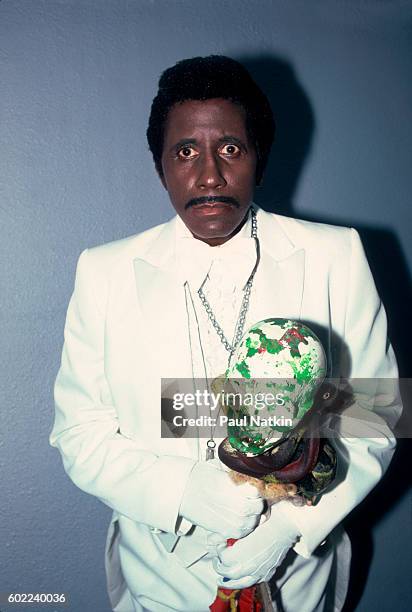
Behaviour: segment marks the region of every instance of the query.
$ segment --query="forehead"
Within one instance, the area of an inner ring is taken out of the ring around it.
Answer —
[[[183,137],[188,138],[203,134],[220,136],[224,135],[235,135],[247,140],[246,119],[246,113],[242,107],[228,100],[216,98],[203,101],[191,100],[176,104],[172,107],[168,114],[165,127],[165,142]]]

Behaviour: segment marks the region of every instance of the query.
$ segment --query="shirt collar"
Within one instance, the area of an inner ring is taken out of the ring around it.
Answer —
[[[221,277],[222,269],[228,281],[231,279],[234,284],[245,284],[251,272],[256,260],[256,251],[255,242],[251,235],[251,214],[249,210],[247,220],[238,233],[222,245],[213,247],[193,236],[180,217],[177,218],[176,227],[176,251],[178,262],[178,273],[183,282],[187,280],[198,289],[208,273],[210,274],[219,269]]]

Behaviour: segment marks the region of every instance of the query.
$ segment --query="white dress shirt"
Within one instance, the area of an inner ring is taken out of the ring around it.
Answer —
[[[179,217],[176,226],[176,242],[177,264],[180,280],[185,287],[186,295],[188,331],[190,338],[193,378],[209,386],[214,379],[224,374],[227,368],[230,356],[212,324],[198,294],[198,290],[203,284],[203,291],[210,306],[229,343],[233,343],[234,335],[244,296],[243,290],[256,262],[256,245],[251,233],[251,216],[249,211],[247,220],[239,232],[227,242],[219,246],[212,247],[193,236]],[[198,460],[205,460],[207,438],[203,439],[199,433]],[[221,430],[217,432],[211,429],[209,438],[214,436],[217,447],[223,438],[214,435],[220,433],[222,437],[226,433]],[[251,319],[250,309],[248,309],[244,329],[245,333],[251,324],[256,322]],[[258,297],[251,287],[250,304]]]

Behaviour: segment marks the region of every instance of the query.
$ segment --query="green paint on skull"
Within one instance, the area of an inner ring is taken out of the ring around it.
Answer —
[[[255,339],[249,336],[246,340],[245,344],[248,349],[247,353],[247,357],[251,357],[257,353],[260,346],[260,342],[258,338]]]
[[[300,420],[312,406],[313,404],[313,398],[312,394],[310,394],[302,400],[299,405],[299,408],[297,413],[296,418]]]
[[[271,339],[267,337],[265,333],[260,329],[255,329],[259,339],[257,343],[257,349],[261,349],[266,350],[271,354],[277,354],[285,348],[275,339]],[[259,352],[258,350],[254,352]],[[246,344],[247,346],[247,341]]]
[[[250,371],[248,366],[245,360],[242,361],[236,364],[236,368],[241,375],[245,378],[251,379],[250,378]]]
[[[234,419],[244,417],[243,422],[228,426],[228,433],[231,443],[237,450],[251,454],[260,454],[273,445],[273,439],[290,430],[312,407],[315,394],[325,375],[325,357],[322,345],[316,335],[302,323],[287,319],[272,318],[256,323],[245,335],[235,353],[225,376],[231,380],[231,388],[243,394],[249,393],[255,397],[260,393],[270,390],[275,397],[277,393],[283,393],[284,401],[283,405],[271,404],[267,402],[257,411],[253,401],[250,405],[244,400],[231,409]],[[271,414],[277,418],[277,423],[259,425],[248,416],[253,414],[265,419]],[[280,424],[279,417],[293,419],[293,425]]]
[[[277,354],[281,351],[285,349],[284,348],[276,339],[269,339],[265,337],[265,341],[263,342],[262,343],[262,347],[267,349],[266,350],[271,354]]]
[[[296,379],[298,383],[302,383],[309,382],[315,377],[319,377],[316,370],[320,371],[316,364],[317,359],[315,354],[314,356],[312,350],[303,356],[296,360],[289,362],[293,370]]]

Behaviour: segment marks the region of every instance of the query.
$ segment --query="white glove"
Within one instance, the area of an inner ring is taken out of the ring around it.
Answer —
[[[209,531],[215,532],[224,538],[241,538],[251,532],[258,523],[263,509],[264,503],[256,487],[248,483],[237,485],[233,482],[226,471],[221,469],[214,463],[209,461],[196,463],[190,475],[181,503],[179,514],[191,522],[204,528]]]
[[[271,515],[266,521],[258,525],[250,535],[241,539],[232,546],[222,549],[215,538],[216,551],[218,556],[213,559],[213,565],[219,576],[218,585],[230,589],[246,588],[263,581],[268,581],[274,574],[277,568],[281,564],[290,548],[297,540],[300,534],[297,527],[277,509],[275,504],[271,509]]]

